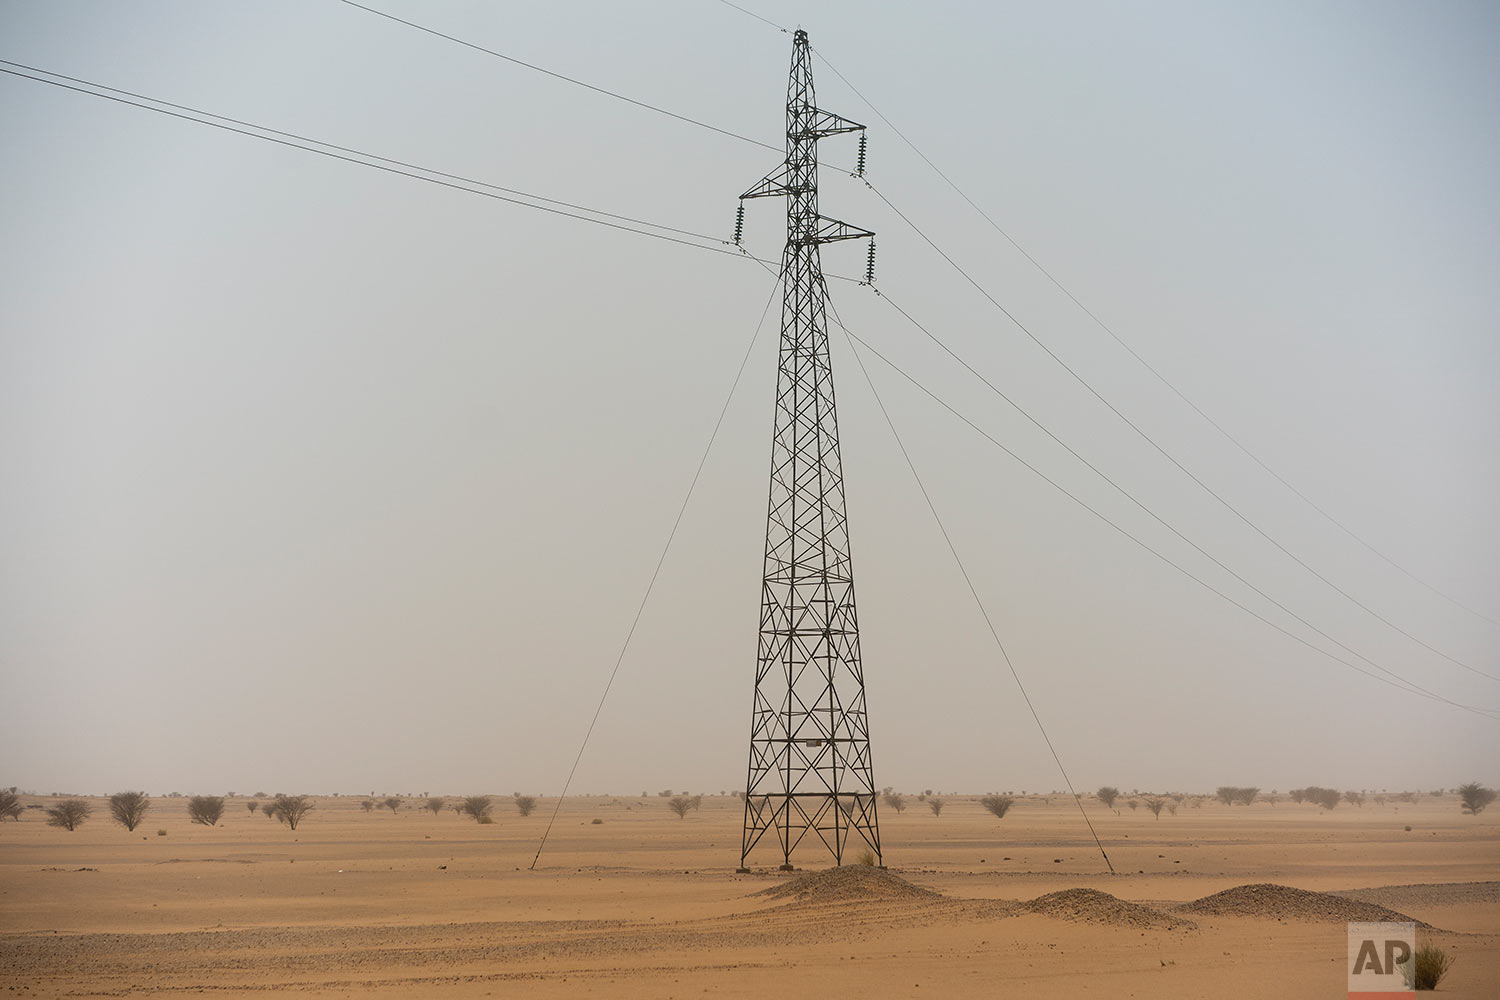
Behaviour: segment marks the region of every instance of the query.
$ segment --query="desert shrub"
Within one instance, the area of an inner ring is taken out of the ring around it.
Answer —
[[[1306,800],[1326,810],[1332,810],[1337,806],[1342,797],[1336,789],[1325,788],[1317,786],[1309,786],[1303,790]]]
[[[112,820],[126,827],[127,831],[133,831],[141,821],[145,813],[150,807],[149,799],[144,792],[128,791],[110,795],[109,804]]]
[[[1259,787],[1240,787],[1235,790],[1235,803],[1248,806],[1254,802],[1259,792]]]
[[[882,802],[899,813],[903,813],[906,806],[905,798],[901,793],[887,792],[882,795]]]
[[[1145,807],[1149,810],[1158,821],[1160,813],[1167,804],[1166,800],[1158,797],[1148,797],[1144,803]]]
[[[477,818],[477,823],[481,825],[491,825],[495,822],[492,815],[487,814]]]
[[[1353,790],[1349,790],[1344,793],[1343,800],[1362,808],[1363,804],[1365,800],[1365,796],[1361,793]]]
[[[429,810],[435,816],[439,814],[445,805],[445,798],[441,797],[430,797],[426,799],[425,808]]]
[[[382,805],[392,811],[393,815],[398,811],[402,803],[400,798],[393,796],[383,800]]]
[[[164,828],[159,828],[156,835],[160,837],[164,837],[167,836],[167,830]]]
[[[1178,803],[1174,802],[1169,802],[1166,807],[1170,815],[1176,816],[1178,807]]]
[[[1444,950],[1434,945],[1428,944],[1416,950],[1413,959],[1412,977],[1415,990],[1433,991],[1450,970],[1453,960]]]
[[[936,797],[931,797],[926,800],[929,807],[935,817],[940,816],[943,807],[945,803],[943,799]]]
[[[23,809],[21,803],[14,789],[0,791],[0,819],[9,818],[18,822]]]
[[[700,810],[703,796],[700,794],[690,796],[690,805],[692,809],[696,811]]]
[[[1133,798],[1128,800],[1126,804],[1133,811],[1139,808],[1139,801]]]
[[[602,825],[604,821],[600,818],[595,818],[591,820],[591,825]]]
[[[247,805],[248,812],[252,814],[256,812],[259,807],[258,800],[252,799],[246,803]]]
[[[686,796],[674,796],[668,802],[669,809],[681,818],[685,818],[686,813],[692,808],[690,798]]]
[[[1215,798],[1224,805],[1232,805],[1235,800],[1235,796],[1238,789],[1232,786],[1219,786],[1215,792]]]
[[[1097,790],[1096,797],[1108,808],[1113,809],[1116,800],[1119,794],[1119,790],[1112,786],[1103,786]]]
[[[374,800],[369,798],[366,798],[361,801],[360,805],[363,811],[368,812],[366,813],[372,812],[376,804]]]
[[[1466,814],[1477,815],[1496,799],[1496,791],[1483,786],[1476,782],[1472,782],[1459,786],[1458,791],[1461,801],[1461,811]]]
[[[269,818],[277,818],[279,822],[283,822],[277,813],[274,802],[264,802],[260,808],[262,813]]]
[[[658,797],[666,798],[670,798],[674,794],[672,789],[665,789],[657,793]]]
[[[1008,796],[986,795],[979,800],[981,807],[994,815],[999,819],[1003,818],[1014,803],[1014,799]]]
[[[877,859],[874,852],[871,848],[865,847],[854,860],[854,864],[873,867],[876,865]]]
[[[315,808],[315,803],[310,797],[301,795],[292,796],[284,795],[278,795],[275,800],[273,810],[276,817],[284,822],[294,831],[304,817]]]
[[[222,816],[224,808],[224,798],[219,796],[191,796],[188,802],[188,814],[192,822],[203,825],[215,826]]]
[[[1445,789],[1437,789],[1429,792],[1429,796],[1440,798],[1445,794]]]
[[[465,797],[457,808],[460,813],[472,817],[477,822],[482,824],[487,818],[492,822],[491,811],[493,807],[492,797],[486,795]]]
[[[46,808],[47,824],[70,831],[74,830],[85,821],[92,812],[92,808],[87,802],[77,799],[66,799]]]
[[[514,802],[520,816],[525,817],[531,815],[536,806],[537,802],[536,797],[525,795],[514,797]]]
[[[1306,797],[1304,789],[1291,789],[1288,794],[1289,798],[1295,803],[1300,804],[1304,802]]]

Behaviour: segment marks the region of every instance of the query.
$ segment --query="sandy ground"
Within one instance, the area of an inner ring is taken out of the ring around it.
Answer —
[[[1432,925],[1421,934],[1456,954],[1441,994],[1474,998],[1500,996],[1500,811],[1463,817],[1454,797],[1323,812],[1312,806],[1184,807],[1174,816],[1087,805],[1119,874],[1110,875],[1067,797],[1022,800],[1002,822],[983,812],[972,798],[950,797],[940,818],[916,802],[900,815],[881,810],[889,877],[867,869],[791,883],[827,864],[809,849],[799,873],[778,873],[768,855],[751,875],[738,875],[739,802],[713,796],[681,820],[656,798],[581,798],[565,803],[537,870],[527,870],[553,802],[523,819],[501,798],[491,826],[447,812],[362,812],[356,798],[325,798],[295,832],[231,799],[220,827],[193,826],[180,799],[160,799],[133,835],[110,822],[102,800],[88,823],[71,833],[45,826],[37,809],[0,828],[0,987],[15,996],[239,995],[289,989],[311,997],[750,997],[779,996],[980,997],[1344,997],[1346,920],[1389,909]],[[1183,905],[1237,886],[1266,883],[1340,896],[1246,889],[1187,909]]]

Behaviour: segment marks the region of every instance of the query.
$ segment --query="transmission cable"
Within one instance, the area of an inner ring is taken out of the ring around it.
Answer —
[[[850,339],[851,352],[935,521],[1006,665],[1072,796],[1111,874],[1115,874],[1115,870],[1088,816],[1054,745],[1050,738],[988,611],[903,441],[853,342],[853,337],[830,302],[834,318],[840,328]]]
[[[315,139],[299,137],[289,133],[178,104],[35,68],[47,77],[4,67],[23,65],[0,58],[0,73],[198,124],[376,170],[495,200],[708,252],[755,261],[764,267],[774,263],[754,256],[726,240],[670,226],[595,209],[377,155]],[[606,217],[596,218],[498,193],[506,192]],[[716,245],[697,243],[667,233],[675,233],[713,241]],[[609,219],[630,221],[665,232],[638,229]],[[829,274],[830,278],[855,284],[861,279],[852,276]]]
[[[1131,430],[1216,501],[1285,555],[1343,597],[1385,625],[1433,653],[1476,675],[1500,682],[1500,677],[1475,667],[1428,644],[1364,603],[1321,573],[1288,549],[1185,466],[1073,369],[1027,326],[1023,323],[869,181],[865,179],[866,185],[922,239],[960,274],[1015,326],[1039,347],[1080,385],[1128,426]],[[978,373],[949,349],[944,347],[950,355],[961,361],[971,372]]]
[[[830,62],[824,52],[814,48],[822,61],[865,105],[966,203],[1093,322],[1167,388],[1227,440],[1291,492],[1323,517],[1361,545],[1400,572],[1440,597],[1472,615],[1499,626],[1500,619],[1473,608],[1410,571],[1370,543],[1272,468],[1198,405],[1137,351],[1082,301],[961,188]],[[765,20],[749,11],[750,16]]]
[[[656,563],[579,748],[529,869],[534,870],[574,777],[657,581],[732,401],[781,283],[778,275],[733,380]]]
[[[1397,679],[1415,691],[1459,707],[1465,707],[1423,687],[1385,667],[1334,637],[1265,592],[1177,529],[1060,438],[998,387],[954,352],[926,326],[920,322],[886,294],[874,288],[881,298],[941,349],[977,378],[996,395],[1033,425],[1116,491],[1185,543],[1258,595],[1306,627],[1372,667]],[[938,399],[941,404],[957,415],[956,411]],[[875,354],[888,364],[893,364],[877,352]]]
[[[654,104],[632,98],[620,93],[535,64],[461,38],[360,3],[355,0],[339,0],[347,5],[474,50],[638,107],[732,138],[784,153],[784,149],[733,131],[715,126],[704,121],[674,112]]]

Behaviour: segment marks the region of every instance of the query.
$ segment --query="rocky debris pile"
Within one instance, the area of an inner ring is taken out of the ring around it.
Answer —
[[[1074,888],[1047,894],[1022,904],[1023,911],[1076,922],[1104,924],[1148,929],[1187,930],[1197,927],[1192,921],[1140,904],[1122,900],[1108,893],[1088,888]]]
[[[938,901],[945,898],[940,894],[915,885],[889,871],[866,865],[850,865],[798,875],[779,884],[760,891],[757,895],[815,904],[876,901]]]
[[[1265,883],[1237,886],[1183,905],[1181,911],[1196,914],[1222,916],[1240,916],[1315,922],[1406,922],[1415,919],[1378,904],[1327,893],[1309,891],[1282,885]],[[1420,926],[1430,926],[1421,921],[1414,921]]]
[[[1389,907],[1418,908],[1430,906],[1500,903],[1500,881],[1399,885],[1337,891],[1330,894]]]

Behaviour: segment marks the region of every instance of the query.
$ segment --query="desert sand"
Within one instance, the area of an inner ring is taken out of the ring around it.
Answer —
[[[1185,806],[1161,817],[1084,800],[1118,873],[1110,875],[1068,796],[1024,798],[1000,821],[967,796],[948,796],[940,818],[918,802],[880,813],[887,872],[857,866],[834,872],[810,845],[791,874],[766,854],[750,875],[738,874],[739,801],[714,795],[679,820],[660,797],[582,797],[565,801],[537,870],[527,870],[555,802],[524,818],[499,797],[492,826],[446,811],[435,817],[410,800],[399,812],[361,810],[358,797],[324,797],[295,832],[232,798],[217,828],[191,824],[182,799],[159,798],[134,834],[109,821],[106,802],[74,833],[46,826],[36,808],[0,826],[0,967],[10,996],[256,995],[272,989],[313,997],[980,997],[1325,998],[1345,995],[1346,921],[1399,914],[1425,923],[1419,934],[1457,957],[1439,996],[1500,996],[1500,809],[1466,817],[1454,797],[1424,797],[1417,804],[1341,805],[1330,813],[1311,805]]]

